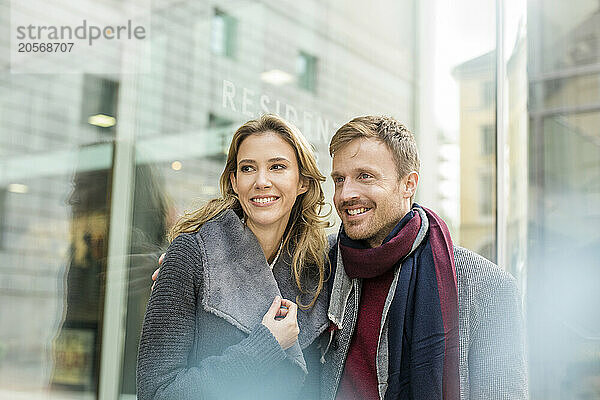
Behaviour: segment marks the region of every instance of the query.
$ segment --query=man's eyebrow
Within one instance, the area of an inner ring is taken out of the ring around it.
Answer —
[[[341,172],[336,170],[337,171],[332,171],[330,175],[332,177],[336,176],[334,177],[344,176],[344,173]],[[350,176],[351,175],[357,171],[357,169],[354,169],[349,172]]]
[[[356,168],[352,169],[349,173],[351,175],[361,172],[366,172],[376,176],[377,173],[378,172],[368,167],[359,167],[361,168]],[[330,175],[331,177],[338,176],[342,176],[344,175],[340,172],[336,171],[332,171]]]

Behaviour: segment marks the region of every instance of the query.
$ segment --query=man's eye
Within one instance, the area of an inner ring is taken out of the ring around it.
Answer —
[[[336,177],[334,178],[333,179],[334,183],[341,183],[345,180],[344,179],[343,177]]]
[[[362,173],[361,175],[360,173],[360,178],[363,179],[367,179],[371,178],[371,175],[366,173]]]

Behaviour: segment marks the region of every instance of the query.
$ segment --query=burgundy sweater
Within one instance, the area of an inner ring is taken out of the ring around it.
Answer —
[[[383,309],[388,292],[394,277],[393,267],[381,275],[371,278],[363,279],[362,290],[357,319],[356,328],[352,338],[338,392],[336,398],[338,400],[379,400],[376,364],[376,356]]]

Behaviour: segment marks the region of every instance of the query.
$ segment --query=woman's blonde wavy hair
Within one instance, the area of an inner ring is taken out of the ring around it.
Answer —
[[[226,164],[220,179],[221,197],[211,200],[199,209],[194,211],[185,213],[168,233],[170,242],[179,234],[195,232],[205,223],[229,208],[233,210],[240,216],[244,214],[237,195],[233,189],[230,178],[230,173],[237,174],[237,159],[239,148],[244,139],[252,135],[268,132],[273,132],[289,143],[296,153],[300,176],[308,185],[308,191],[298,196],[290,214],[290,218],[283,237],[283,250],[292,255],[292,272],[300,293],[312,296],[311,302],[303,305],[299,298],[295,300],[301,308],[307,309],[313,306],[323,287],[326,275],[325,270],[329,265],[327,257],[328,245],[324,228],[328,227],[327,217],[329,213],[321,215],[324,204],[324,194],[320,184],[326,180],[319,170],[312,150],[308,142],[295,126],[274,115],[264,115],[259,118],[245,123],[234,133],[229,149]]]

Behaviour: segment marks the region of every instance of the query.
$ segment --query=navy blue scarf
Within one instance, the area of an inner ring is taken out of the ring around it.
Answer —
[[[458,400],[460,396],[459,381],[458,294],[452,242],[447,226],[440,217],[428,209],[414,203],[413,210],[403,218],[381,246],[368,249],[363,242],[350,240],[342,230],[340,234],[340,247],[345,269],[349,277],[369,278],[385,272],[392,266],[402,265],[392,303],[389,310],[388,341],[389,358],[387,399],[426,400]],[[419,208],[425,212],[429,225],[426,237],[414,251],[410,251],[422,223],[420,215],[414,208]]]

